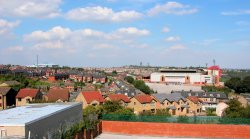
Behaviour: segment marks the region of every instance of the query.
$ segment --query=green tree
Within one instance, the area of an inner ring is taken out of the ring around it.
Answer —
[[[117,75],[117,71],[115,70],[113,71],[112,72],[113,77],[115,75]]]
[[[140,80],[135,80],[133,83],[133,84],[135,87],[136,88],[145,93],[146,94],[151,94],[153,91],[146,85],[144,81]]]
[[[127,76],[123,79],[125,80],[131,84],[133,84],[134,80],[134,78],[130,76]]]
[[[216,112],[215,114],[216,110],[215,108],[207,108],[206,111],[206,115],[209,116],[216,116]]]
[[[230,79],[225,83],[226,86],[232,89],[237,93],[241,93],[245,92],[244,85],[243,87],[242,80],[238,77],[234,77]]]
[[[225,117],[234,118],[241,117],[245,116],[243,114],[244,108],[242,107],[240,102],[236,99],[231,99],[228,103],[229,107],[225,110]]]
[[[248,92],[250,92],[250,76],[248,76],[244,78],[242,82],[243,90],[243,91]]]

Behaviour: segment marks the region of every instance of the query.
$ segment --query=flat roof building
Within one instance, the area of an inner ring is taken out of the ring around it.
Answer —
[[[0,128],[2,137],[7,138],[34,138],[38,139],[43,138],[49,139],[50,138],[54,138],[57,133],[60,133],[60,130],[65,129],[69,126],[73,124],[82,120],[82,103],[70,102],[72,103],[48,103],[32,104],[11,109],[0,111]]]

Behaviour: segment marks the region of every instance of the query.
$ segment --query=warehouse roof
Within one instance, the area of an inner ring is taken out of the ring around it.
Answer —
[[[81,105],[81,103],[72,102],[70,103],[48,103],[32,104],[20,107],[18,107],[6,110],[0,111],[0,126],[24,126],[39,120],[45,118],[62,111],[73,107],[79,105]]]

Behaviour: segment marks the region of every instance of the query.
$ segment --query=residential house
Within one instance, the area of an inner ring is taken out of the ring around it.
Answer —
[[[20,89],[20,90],[16,96],[16,106],[22,106],[27,104],[31,102],[32,101],[38,100],[42,100],[42,94],[39,89],[23,88],[25,89]]]
[[[50,89],[47,95],[45,95],[45,100],[51,102],[69,102],[69,95],[70,97],[69,90],[67,89]]]
[[[216,108],[217,104],[220,102],[227,102],[228,100],[228,98],[226,94],[222,92],[205,92],[199,91],[195,92],[191,91],[181,91],[177,92],[174,93],[178,93],[182,93],[180,94],[186,98],[189,96],[195,96],[199,98],[201,101],[202,99],[203,107],[202,105],[202,110],[206,110],[208,108]]]
[[[155,113],[157,108],[156,106],[157,100],[153,97],[149,95],[140,94],[142,95],[137,95],[131,98],[130,97],[130,102],[128,106],[128,107],[133,109],[135,114],[140,114],[138,113],[144,112],[149,110],[153,113]]]
[[[17,93],[13,88],[9,87],[0,87],[0,109],[7,109],[7,108],[15,105],[16,104],[16,100],[15,98],[17,94]]]
[[[189,110],[189,105],[188,107],[187,99],[184,97],[179,93],[174,93],[170,94],[156,94],[152,95],[161,103],[161,108],[164,109],[169,109],[169,113],[172,115],[181,116],[183,116],[187,114]]]
[[[122,94],[112,94],[108,95],[106,98],[105,96],[105,100],[114,101],[118,101],[122,106],[127,107],[130,101],[130,100],[126,95]]]
[[[83,103],[82,107],[83,105],[83,108],[85,108],[89,105],[93,105],[94,106],[103,104],[105,100],[104,99],[101,93],[97,91],[86,91],[79,93],[79,94],[76,99],[76,102],[81,102]]]
[[[98,74],[94,74],[93,77],[93,82],[98,83],[102,83],[103,84],[107,82],[107,77],[103,75]]]
[[[202,111],[202,100],[200,99],[196,96],[188,96],[187,99],[188,104],[189,108],[189,113],[195,115],[200,115]]]

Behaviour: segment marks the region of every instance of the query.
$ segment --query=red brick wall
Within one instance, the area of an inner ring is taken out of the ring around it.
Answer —
[[[215,138],[213,137],[220,138],[250,138],[250,126],[244,125],[230,125],[208,124],[190,124],[168,123],[162,123],[140,122],[132,122],[110,121],[102,121],[102,132],[105,133],[125,134],[132,135],[136,135],[157,136],[162,136],[183,137],[190,137]]]

